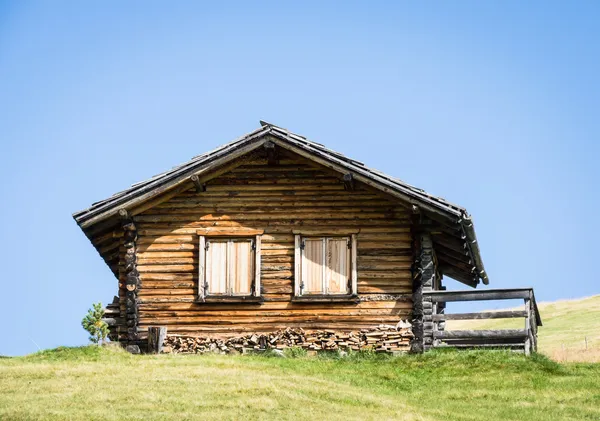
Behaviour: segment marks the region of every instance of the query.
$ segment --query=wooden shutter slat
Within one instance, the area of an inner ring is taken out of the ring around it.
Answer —
[[[262,239],[260,235],[256,235],[256,240],[254,254],[255,263],[254,264],[254,281],[255,285],[254,296],[260,296],[261,290],[261,257]]]
[[[253,270],[252,247],[252,240],[234,240],[230,242],[229,267],[229,282],[232,294],[239,295],[250,295],[251,289],[252,279],[254,275]]]
[[[347,238],[327,238],[327,277],[328,293],[335,294],[346,294],[348,291],[348,284],[350,264],[350,251]]]
[[[302,293],[311,294],[319,294],[324,293],[323,288],[324,282],[323,265],[325,264],[324,259],[324,242],[320,239],[303,239],[304,243],[304,247],[302,255],[302,281],[304,288]]]
[[[208,294],[227,294],[227,241],[210,240],[208,248],[206,251],[206,263],[205,267],[206,277],[206,281],[208,285]]]
[[[358,280],[357,273],[357,235],[352,233],[351,238],[351,294],[357,294],[357,278]]]

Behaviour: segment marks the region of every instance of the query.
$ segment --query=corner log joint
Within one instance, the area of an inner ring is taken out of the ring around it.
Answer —
[[[122,218],[122,227],[124,231],[123,245],[125,250],[124,257],[124,270],[126,282],[126,314],[127,334],[128,344],[131,345],[137,342],[139,338],[138,333],[138,319],[139,315],[138,308],[139,273],[137,269],[136,243],[137,239],[137,229],[133,219],[127,217],[126,211],[123,209],[118,212]]]
[[[411,345],[411,352],[416,353],[421,353],[433,346],[433,304],[431,298],[423,294],[424,291],[431,291],[435,284],[435,265],[433,253],[433,244],[430,234],[422,231],[419,214],[414,214],[413,223],[414,244],[413,246],[415,259],[413,263],[413,307],[411,320],[412,322],[414,336]]]

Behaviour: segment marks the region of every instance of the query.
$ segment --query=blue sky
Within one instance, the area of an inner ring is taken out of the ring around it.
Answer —
[[[0,354],[21,354],[52,346],[85,344],[87,337],[79,322],[93,301],[109,302],[118,289],[115,279],[72,219],[71,214],[122,189],[258,127],[259,118],[278,124],[463,206],[473,214],[491,287],[534,286],[539,301],[600,294],[595,267],[599,230],[598,213],[600,106],[600,7],[597,2],[336,2],[269,3],[163,2],[0,2],[0,185],[2,233],[0,247],[3,334],[0,338]]]

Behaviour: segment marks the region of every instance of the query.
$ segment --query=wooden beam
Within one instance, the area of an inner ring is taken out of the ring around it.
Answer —
[[[344,188],[347,191],[354,191],[355,189],[355,184],[353,175],[350,173],[346,173],[348,174],[344,174],[343,178]]]
[[[518,311],[497,311],[489,312],[467,313],[443,314],[437,314],[433,316],[433,321],[454,320],[468,320],[491,319],[499,319],[514,318],[525,317],[527,313],[523,310]]]
[[[148,352],[153,354],[157,354],[161,353],[163,346],[164,341],[166,337],[167,332],[167,328],[162,326],[156,327],[152,326],[148,328]]]
[[[126,221],[130,219],[128,211],[124,208],[120,208],[118,212],[120,220],[122,221]]]
[[[253,236],[260,235],[264,234],[264,229],[257,229],[242,227],[239,228],[235,227],[211,227],[199,229],[195,232],[199,235],[208,236]]]
[[[465,330],[443,331],[434,331],[434,338],[439,339],[463,339],[478,338],[493,339],[516,338],[527,338],[527,333],[525,329],[503,329],[501,330]]]
[[[201,182],[198,175],[195,174],[191,176],[190,179],[193,183],[198,193],[205,192],[206,190],[206,184]]]
[[[471,291],[437,291],[423,292],[427,295],[435,302],[446,302],[469,301],[497,300],[518,299],[525,299],[530,297],[531,289],[527,288],[521,289],[506,289],[484,290],[479,291],[475,290]]]
[[[275,145],[272,141],[268,141],[264,143],[264,148],[267,154],[267,157],[268,165],[272,166],[278,164],[278,156],[277,151],[275,147]]]

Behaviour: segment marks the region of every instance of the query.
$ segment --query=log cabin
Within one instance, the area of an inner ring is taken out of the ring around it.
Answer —
[[[260,128],[216,149],[133,186],[72,215],[118,281],[118,295],[105,313],[112,339],[120,341],[131,350],[147,348],[147,339],[159,349],[166,342],[180,350],[229,349],[299,346],[309,349],[361,349],[368,347],[387,352],[404,351],[421,352],[435,346],[505,346],[535,351],[537,326],[541,324],[532,289],[477,291],[445,291],[443,279],[448,276],[472,288],[488,282],[471,216],[462,208],[273,124],[261,121]],[[482,313],[444,314],[446,301],[523,298],[526,309],[506,317],[525,317],[525,328],[507,332],[445,331],[445,321],[453,318],[487,318]],[[156,328],[163,336],[166,327],[167,339],[156,345]]]

